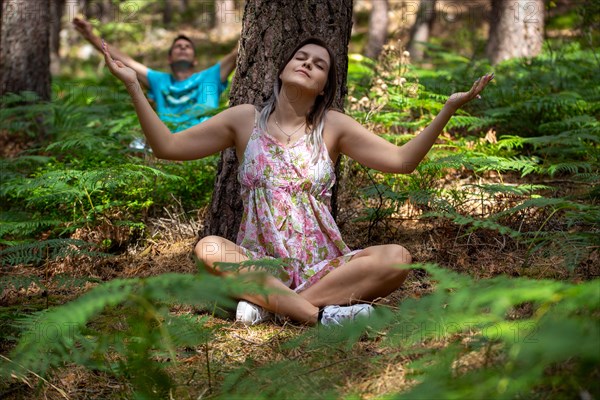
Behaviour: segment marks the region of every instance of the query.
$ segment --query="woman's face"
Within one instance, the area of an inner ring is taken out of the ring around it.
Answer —
[[[280,76],[280,78],[285,86],[298,89],[303,92],[308,90],[316,96],[322,93],[326,85],[330,66],[330,59],[328,51],[324,48],[315,44],[307,44],[299,49],[285,67]]]

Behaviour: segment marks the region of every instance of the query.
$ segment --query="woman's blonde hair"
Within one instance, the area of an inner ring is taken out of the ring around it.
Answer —
[[[312,148],[311,153],[311,159],[313,163],[317,161],[323,145],[323,132],[325,115],[327,111],[332,105],[336,95],[337,89],[337,73],[336,62],[333,53],[325,42],[318,38],[312,37],[304,40],[291,52],[280,66],[274,86],[272,95],[264,104],[259,116],[258,123],[258,128],[263,131],[267,131],[267,121],[270,115],[275,109],[279,96],[282,83],[279,77],[291,59],[292,59],[299,49],[308,44],[314,44],[326,49],[330,58],[330,65],[326,84],[323,90],[323,95],[318,95],[313,106],[306,117],[306,127],[309,131],[308,136],[308,141]]]

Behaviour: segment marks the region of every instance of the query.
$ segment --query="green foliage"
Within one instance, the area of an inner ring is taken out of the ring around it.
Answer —
[[[39,266],[48,261],[69,256],[78,256],[103,257],[107,254],[93,250],[94,245],[85,241],[72,239],[50,239],[43,241],[38,241],[27,243],[16,244],[0,251],[1,266],[32,265]]]
[[[560,384],[595,392],[590,368],[596,368],[600,360],[597,350],[597,338],[599,334],[600,284],[598,280],[576,284],[555,281],[500,277],[478,280],[430,265],[416,265],[428,271],[436,289],[429,295],[416,299],[405,299],[392,309],[378,308],[374,317],[337,328],[315,327],[279,345],[281,352],[300,352],[302,356],[267,363],[249,358],[227,372],[214,397],[219,398],[339,398],[344,375],[331,374],[327,369],[342,362],[347,373],[354,374],[367,363],[374,367],[401,348],[406,369],[415,381],[411,389],[397,394],[397,398],[414,398],[487,397],[512,398]],[[43,376],[53,369],[75,364],[123,377],[133,385],[138,396],[163,397],[179,380],[164,370],[185,355],[185,349],[206,346],[217,334],[219,326],[210,323],[210,318],[179,315],[169,311],[169,305],[184,303],[209,310],[214,309],[214,304],[231,305],[230,297],[243,292],[264,292],[259,286],[245,280],[199,275],[167,274],[143,279],[115,280],[99,285],[75,301],[23,318],[19,325],[24,332],[10,358],[2,364],[3,375],[25,376],[32,371]],[[570,363],[574,372],[569,376],[553,376],[550,372],[553,366]],[[366,353],[357,347],[360,342],[371,342],[380,350]],[[441,343],[436,352],[425,351],[422,343]]]
[[[412,381],[410,389],[392,390],[385,398],[504,398],[555,397],[554,389],[598,398],[600,281],[576,283],[501,277],[477,280],[430,265],[421,265],[435,286],[431,294],[378,308],[374,318],[336,329],[308,328],[292,339],[273,344],[273,358],[247,358],[217,372],[210,398],[359,398],[342,390],[357,376],[385,374],[390,363],[401,364]],[[550,42],[542,55],[532,60],[512,60],[496,67],[496,78],[479,101],[473,101],[453,118],[429,157],[410,175],[379,174],[365,169],[356,174],[369,183],[359,191],[367,206],[358,220],[369,221],[369,238],[392,217],[420,217],[456,227],[465,235],[490,230],[526,249],[528,255],[559,256],[568,270],[577,269],[600,245],[599,99],[595,55],[576,42],[556,50]],[[127,96],[111,77],[98,80],[55,80],[53,102],[37,104],[31,94],[4,97],[0,109],[0,128],[16,139],[37,141],[26,152],[0,160],[0,235],[2,266],[25,264],[40,266],[49,259],[75,255],[101,256],[91,244],[63,237],[79,227],[130,225],[176,200],[187,211],[207,204],[215,174],[216,158],[184,163],[157,162],[149,151],[129,148],[131,141],[142,136]],[[2,378],[23,377],[32,372],[44,376],[73,364],[112,375],[132,384],[138,398],[167,398],[173,389],[187,384],[169,371],[183,358],[203,348],[208,356],[211,343],[226,331],[210,317],[242,292],[268,293],[260,284],[260,272],[277,273],[285,260],[263,260],[242,265],[257,270],[256,280],[173,274],[141,279],[115,280],[101,284],[73,302],[44,310],[41,302],[27,307],[4,307],[0,313],[0,340],[18,345],[0,367]],[[349,82],[351,96],[349,113],[395,144],[403,144],[431,122],[451,92],[468,88],[476,76],[492,69],[487,63],[442,51],[442,46],[432,45],[428,50],[438,68],[429,71],[414,65],[395,48],[385,53],[379,63],[362,57],[350,57]],[[0,290],[22,290],[34,284],[43,289],[80,287],[92,280],[58,276],[48,282],[34,276],[13,276],[0,280]],[[143,35],[142,25],[124,27],[119,21],[102,27],[108,40]],[[173,313],[171,305],[190,304],[205,315]],[[583,11],[582,18],[593,24],[597,16]],[[128,2],[157,11],[157,4]],[[223,269],[238,269],[238,264],[222,264]]]
[[[44,127],[44,117],[48,115],[49,108],[48,104],[39,101],[39,96],[33,92],[24,92],[19,95],[11,93],[2,96],[0,100],[0,129],[15,132],[19,132],[20,136],[32,137],[36,137]]]
[[[595,349],[598,330],[597,312],[600,308],[598,280],[578,285],[557,282],[499,277],[493,279],[476,281],[435,268],[427,267],[439,284],[435,294],[419,300],[409,300],[401,305],[399,327],[415,327],[403,341],[433,340],[447,338],[457,333],[474,334],[467,342],[454,339],[447,347],[420,360],[414,373],[419,383],[414,389],[401,394],[396,398],[433,398],[478,397],[511,398],[527,395],[536,387],[550,384],[551,378],[546,373],[554,364],[574,361],[578,368],[572,378],[573,385],[590,371],[585,369],[597,364],[600,354]],[[484,365],[461,365],[461,360],[474,353],[480,353]],[[533,310],[530,315],[509,317],[520,304],[529,304]],[[493,363],[491,357],[502,358],[502,363]],[[589,380],[582,387],[593,390]]]
[[[207,323],[209,319],[177,315],[169,311],[169,305],[183,303],[205,309],[216,310],[216,304],[232,306],[231,298],[242,293],[266,293],[261,287],[252,281],[217,277],[206,274],[195,275],[175,274],[166,274],[160,276],[141,279],[117,279],[101,284],[74,301],[26,317],[18,323],[23,333],[9,360],[2,363],[2,374],[6,377],[11,374],[23,376],[31,372],[45,375],[52,369],[73,363],[127,378],[132,383],[138,395],[154,398],[164,396],[174,384],[164,369],[166,365],[177,362],[181,349],[205,344],[220,327]]]
[[[33,238],[42,232],[50,230],[51,239],[81,227],[92,227],[107,220],[113,225],[132,220],[141,220],[154,207],[160,209],[176,200],[189,209],[197,208],[209,202],[214,180],[216,159],[212,158],[188,163],[156,162],[148,152],[130,148],[130,143],[140,136],[140,127],[127,95],[113,80],[76,82],[58,79],[53,84],[54,96],[52,103],[31,103],[31,94],[5,96],[1,100],[2,128],[15,137],[38,135],[41,129],[45,135],[40,141],[42,146],[0,160],[0,178],[3,184],[0,190],[0,242],[8,245]]]
[[[379,373],[376,367],[381,359],[381,369],[386,369],[390,362],[401,362],[414,381],[411,389],[395,394],[390,392],[385,398],[503,398],[530,397],[533,392],[546,390],[558,384],[596,394],[598,390],[592,370],[597,367],[600,357],[596,347],[599,333],[600,285],[598,280],[577,285],[554,281],[499,277],[491,279],[477,280],[430,265],[418,265],[426,270],[437,284],[432,294],[416,299],[405,299],[393,309],[379,308],[372,319],[336,329],[316,327],[283,344],[280,348],[302,353],[301,358],[265,363],[249,359],[227,375],[218,398],[340,398],[344,396],[337,389],[339,376],[328,369],[342,362],[345,377],[357,374],[368,365],[374,375]],[[573,364],[572,376],[553,376],[550,372],[554,366],[565,363]],[[358,342],[372,342],[376,345],[378,351],[368,352],[357,349]],[[427,350],[423,343],[433,343],[436,350]],[[389,355],[400,352],[401,358],[392,361]],[[526,304],[532,311],[520,312]]]
[[[474,101],[453,117],[447,127],[454,137],[442,136],[429,155],[412,174],[405,176],[367,172],[368,186],[361,191],[367,205],[358,220],[369,221],[369,239],[374,228],[392,215],[413,217],[415,211],[426,218],[441,217],[456,225],[468,227],[466,234],[479,230],[493,230],[527,246],[530,255],[538,251],[548,256],[556,255],[562,257],[567,268],[572,270],[597,248],[599,228],[597,200],[600,192],[600,130],[598,100],[600,96],[597,86],[588,85],[596,69],[593,55],[576,44],[564,46],[556,53],[550,45],[542,56],[526,62],[516,60],[508,61],[496,67],[496,78],[485,90],[482,101]],[[491,70],[488,64],[449,55],[433,46],[430,50],[439,65],[447,69],[423,70],[411,65],[397,50],[385,52],[371,76],[370,87],[353,87],[349,112],[356,118],[376,124],[377,128],[387,130],[383,137],[396,144],[401,144],[431,122],[451,92],[468,88],[473,77]],[[579,188],[579,198],[560,198],[560,188],[539,182],[548,178],[566,180],[568,187]],[[514,175],[529,179],[529,184],[504,183],[505,176],[512,182]],[[452,182],[457,175],[472,176],[463,183]],[[479,137],[480,132],[487,132],[484,139]],[[498,176],[498,183],[489,176]],[[367,95],[359,101],[352,99]]]

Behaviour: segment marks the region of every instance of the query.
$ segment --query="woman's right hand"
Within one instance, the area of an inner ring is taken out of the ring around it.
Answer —
[[[102,39],[102,50],[104,55],[105,61],[111,73],[125,84],[128,88],[138,82],[137,74],[134,70],[118,60],[114,60],[111,56],[108,50],[106,43]]]

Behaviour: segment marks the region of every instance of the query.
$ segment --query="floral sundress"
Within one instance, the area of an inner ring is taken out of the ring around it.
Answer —
[[[332,270],[349,261],[359,250],[351,251],[343,240],[329,209],[332,188],[335,181],[334,166],[323,144],[317,163],[311,163],[311,147],[304,136],[287,147],[266,132],[261,131],[255,124],[240,164],[238,175],[244,207],[244,211],[236,243],[242,247],[250,259],[276,258],[285,260],[284,270],[277,277],[289,287],[297,292],[307,289]]]

